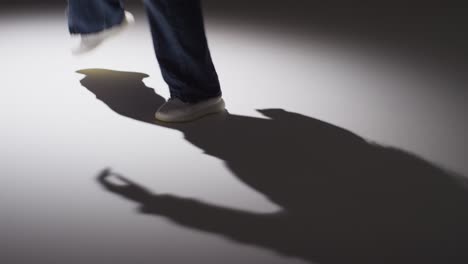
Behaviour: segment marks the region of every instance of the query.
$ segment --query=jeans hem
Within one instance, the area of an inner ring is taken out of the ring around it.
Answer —
[[[69,26],[69,33],[72,35],[85,35],[98,34],[117,26],[121,25],[125,20],[125,14],[123,14],[121,19],[119,22],[111,24],[105,24],[101,27],[97,29],[89,30],[80,30],[75,27],[71,26]]]
[[[207,100],[213,98],[220,97],[222,96],[222,92],[219,92],[218,94],[207,96],[200,97],[200,96],[195,97],[191,96],[183,96],[173,93],[171,93],[171,98],[177,98],[184,102],[189,103],[196,103]]]

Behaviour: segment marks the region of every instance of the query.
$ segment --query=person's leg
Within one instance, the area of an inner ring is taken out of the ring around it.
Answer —
[[[72,35],[77,35],[81,37],[80,43],[72,49],[72,53],[76,55],[87,53],[100,46],[103,42],[120,33],[134,22],[133,15],[123,9],[123,3],[119,0],[69,0],[69,5],[67,10],[68,16],[69,30]]]
[[[70,34],[88,34],[100,32],[113,27],[123,22],[125,16],[122,2],[119,0],[68,0],[68,23]]]
[[[158,60],[163,77],[169,86],[170,90],[171,98],[176,98],[187,103],[195,103],[212,98],[221,96],[221,92],[220,85],[216,71],[212,61],[206,38],[200,0],[144,0],[151,27],[156,55]]]

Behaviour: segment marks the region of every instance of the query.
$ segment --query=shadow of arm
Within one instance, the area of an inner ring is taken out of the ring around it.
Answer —
[[[108,191],[124,198],[138,203],[140,212],[146,214],[164,217],[181,226],[209,233],[217,234],[241,243],[253,244],[266,247],[273,247],[281,237],[277,231],[283,229],[279,227],[284,220],[281,213],[277,213],[265,214],[255,213],[218,206],[191,199],[182,198],[170,195],[164,195],[154,194],[141,186],[127,179],[108,170],[104,170],[98,175],[97,180],[100,185]]]
[[[192,199],[187,199],[169,195],[154,195],[151,199],[141,204],[140,210],[142,213],[162,216],[181,226],[194,229],[205,232],[217,234],[239,242],[245,243],[266,244],[263,242],[271,240],[270,236],[275,233],[274,230],[277,229],[279,214],[264,214],[254,213],[228,208],[212,205]]]

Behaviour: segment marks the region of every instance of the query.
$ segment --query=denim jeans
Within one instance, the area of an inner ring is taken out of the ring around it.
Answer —
[[[156,56],[164,79],[169,86],[171,97],[180,99],[186,102],[194,102],[221,95],[220,83],[208,47],[205,31],[200,0],[143,0],[150,24]],[[68,19],[70,34],[87,34],[101,31],[122,23],[124,16],[123,2],[119,0],[68,0]]]

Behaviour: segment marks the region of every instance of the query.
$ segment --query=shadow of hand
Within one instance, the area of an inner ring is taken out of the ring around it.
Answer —
[[[148,190],[137,184],[129,180],[124,177],[114,173],[109,169],[105,169],[98,175],[97,179],[98,183],[108,191],[121,196],[127,199],[140,203],[145,203],[154,196],[148,191]]]

